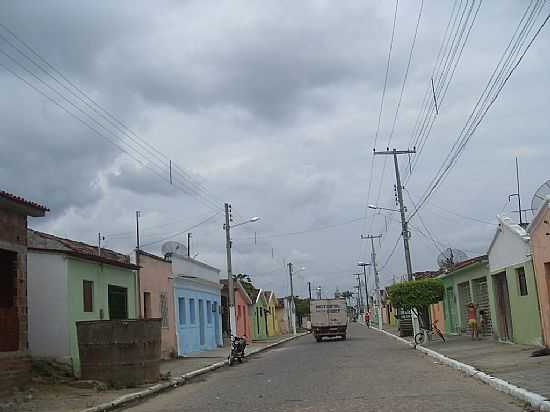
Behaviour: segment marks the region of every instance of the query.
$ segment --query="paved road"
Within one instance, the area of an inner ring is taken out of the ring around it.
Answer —
[[[522,405],[482,383],[440,364],[389,337],[367,329],[353,323],[350,332],[352,339],[345,341],[326,341],[317,344],[312,336],[307,336],[255,356],[244,364],[214,372],[200,381],[184,386],[129,409],[133,412],[206,411],[218,412],[281,411],[427,411],[493,411],[497,412],[522,411]]]

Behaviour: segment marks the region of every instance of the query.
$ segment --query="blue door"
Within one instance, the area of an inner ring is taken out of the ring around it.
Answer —
[[[205,334],[206,330],[205,325],[205,318],[204,301],[203,299],[199,299],[199,320],[198,318],[199,326],[199,344],[202,350],[205,346]]]

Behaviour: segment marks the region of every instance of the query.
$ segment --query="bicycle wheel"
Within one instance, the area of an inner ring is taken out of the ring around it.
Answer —
[[[415,342],[417,345],[421,345],[425,342],[426,338],[424,332],[420,332],[416,334],[414,338]]]

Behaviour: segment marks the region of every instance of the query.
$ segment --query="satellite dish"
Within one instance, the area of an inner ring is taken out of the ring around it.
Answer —
[[[186,246],[183,244],[179,242],[175,241],[168,241],[163,244],[161,248],[161,251],[164,256],[168,256],[180,254],[181,255],[186,255]]]
[[[451,269],[454,265],[467,259],[467,255],[462,251],[458,249],[447,248],[441,253],[440,253],[437,259],[437,262],[440,269]]]
[[[531,209],[533,214],[536,214],[540,207],[541,207],[547,196],[550,196],[550,180],[548,180],[540,186],[537,190],[533,196],[531,204]]]

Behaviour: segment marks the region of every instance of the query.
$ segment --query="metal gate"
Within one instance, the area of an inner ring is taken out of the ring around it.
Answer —
[[[456,297],[454,292],[453,287],[447,287],[445,291],[444,309],[445,321],[445,328],[448,333],[457,333],[457,325],[456,302]]]
[[[492,335],[493,331],[490,308],[489,300],[487,279],[485,277],[472,280],[472,285],[474,301],[478,306],[478,314],[480,318],[483,314],[484,323],[482,326],[480,323],[480,330],[481,334],[487,336]]]
[[[472,302],[469,282],[465,282],[457,285],[458,291],[459,305],[459,309],[461,317],[461,331],[464,333],[468,331],[468,310],[467,305]]]

